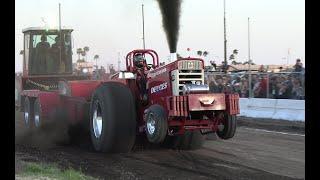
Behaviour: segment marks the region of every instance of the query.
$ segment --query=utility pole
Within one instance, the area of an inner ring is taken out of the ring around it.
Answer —
[[[59,47],[60,51],[60,71],[64,71],[64,68],[62,62],[62,37],[61,22],[61,5],[59,2],[59,25],[60,39],[60,49]]]
[[[143,32],[143,49],[145,49],[145,38],[144,25],[144,4],[142,4],[142,18]]]
[[[249,71],[249,98],[252,97],[252,93],[251,78],[251,63],[250,48],[250,19],[248,16],[248,55]]]
[[[287,66],[289,64],[290,52],[290,48],[288,48],[287,63]]]
[[[118,52],[118,72],[120,72],[120,62],[121,64],[120,57],[120,52]]]
[[[226,16],[225,3],[226,5],[225,0],[224,1],[224,60],[225,68],[224,70],[226,74],[227,72],[227,47],[226,32]]]

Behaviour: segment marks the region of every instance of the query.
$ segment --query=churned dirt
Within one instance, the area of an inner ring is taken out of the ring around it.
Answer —
[[[151,146],[144,146],[137,144],[132,152],[123,154],[110,154],[98,153],[94,151],[89,141],[84,141],[78,144],[68,143],[68,139],[62,128],[58,128],[59,131],[45,131],[38,133],[32,133],[25,131],[24,124],[20,113],[16,113],[15,140],[15,151],[16,173],[19,174],[23,168],[23,162],[41,162],[58,164],[61,169],[70,168],[80,170],[87,175],[100,179],[212,179],[304,179],[304,137],[279,134],[275,134],[249,130],[244,127],[239,127],[235,136],[233,139],[225,141],[219,139],[214,135],[208,136],[203,148],[195,151],[180,151]],[[241,126],[246,125],[247,121],[239,122]]]
[[[254,118],[242,117],[238,117],[237,121],[237,125],[239,126],[243,126],[247,127],[263,129],[274,131],[291,132],[295,133],[299,133],[304,134],[305,132],[305,122],[299,121],[278,120],[272,119],[258,118],[260,119]]]

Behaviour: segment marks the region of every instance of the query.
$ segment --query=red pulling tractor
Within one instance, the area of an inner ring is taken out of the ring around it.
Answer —
[[[23,74],[20,80],[21,84],[20,99],[21,110],[24,114],[25,125],[30,128],[40,128],[47,123],[56,121],[62,113],[70,125],[81,124],[90,131],[91,140],[95,150],[103,152],[127,152],[131,150],[137,137],[145,136],[149,142],[157,144],[166,144],[173,148],[184,149],[195,149],[201,147],[204,140],[203,135],[209,133],[216,133],[221,139],[228,139],[234,136],[236,129],[236,116],[239,112],[239,94],[209,93],[209,86],[204,84],[204,63],[202,59],[196,58],[182,58],[166,65],[160,66],[157,53],[151,49],[130,51],[126,57],[126,71],[117,72],[106,81],[100,80],[93,80],[88,76],[73,75],[68,65],[71,64],[71,47],[69,42],[72,30],[65,29],[60,32],[56,30],[30,29],[24,30],[24,58]],[[60,59],[56,60],[58,70],[44,71],[51,67],[35,67],[46,63],[40,62],[51,58],[47,56],[55,56],[54,52],[50,51],[51,40],[58,36],[62,42]],[[42,36],[48,36],[50,47],[41,55],[37,45]],[[62,62],[65,64],[63,70],[59,69]],[[148,65],[146,59],[153,61]],[[42,70],[40,74],[36,69]]]

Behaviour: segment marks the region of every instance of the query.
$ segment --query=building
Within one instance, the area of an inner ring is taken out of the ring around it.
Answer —
[[[93,70],[93,63],[89,62],[75,62],[73,68],[74,72],[83,73],[87,73],[92,74]]]

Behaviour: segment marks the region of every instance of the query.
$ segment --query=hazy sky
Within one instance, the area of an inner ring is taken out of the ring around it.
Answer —
[[[156,0],[44,0],[16,0],[15,15],[15,71],[22,71],[22,56],[18,54],[23,47],[23,39],[22,28],[45,26],[40,18],[44,18],[51,26],[58,26],[58,3],[61,2],[62,18],[62,25],[73,28],[74,49],[73,62],[77,60],[76,48],[89,46],[88,60],[92,61],[94,54],[99,54],[100,58],[99,65],[113,64],[117,67],[118,51],[121,55],[121,68],[124,68],[124,56],[133,49],[142,48],[142,25],[141,4],[144,3],[145,17],[145,29],[146,47],[156,50],[160,57],[160,61],[167,61],[169,54],[169,50],[163,29],[161,16]],[[296,58],[301,58],[303,63],[305,62],[305,0],[226,0],[226,7],[228,51],[228,57],[234,48],[239,50],[237,61],[245,61],[248,57],[248,27],[247,18],[250,17],[251,46],[251,57],[256,64],[287,64],[288,49],[290,48],[289,64],[293,64]],[[188,55],[186,49],[190,47],[194,54],[198,50],[208,50],[210,55],[206,58],[206,62],[213,59],[220,64],[223,59],[223,0],[184,0],[181,9],[180,33],[177,50],[182,55]]]

